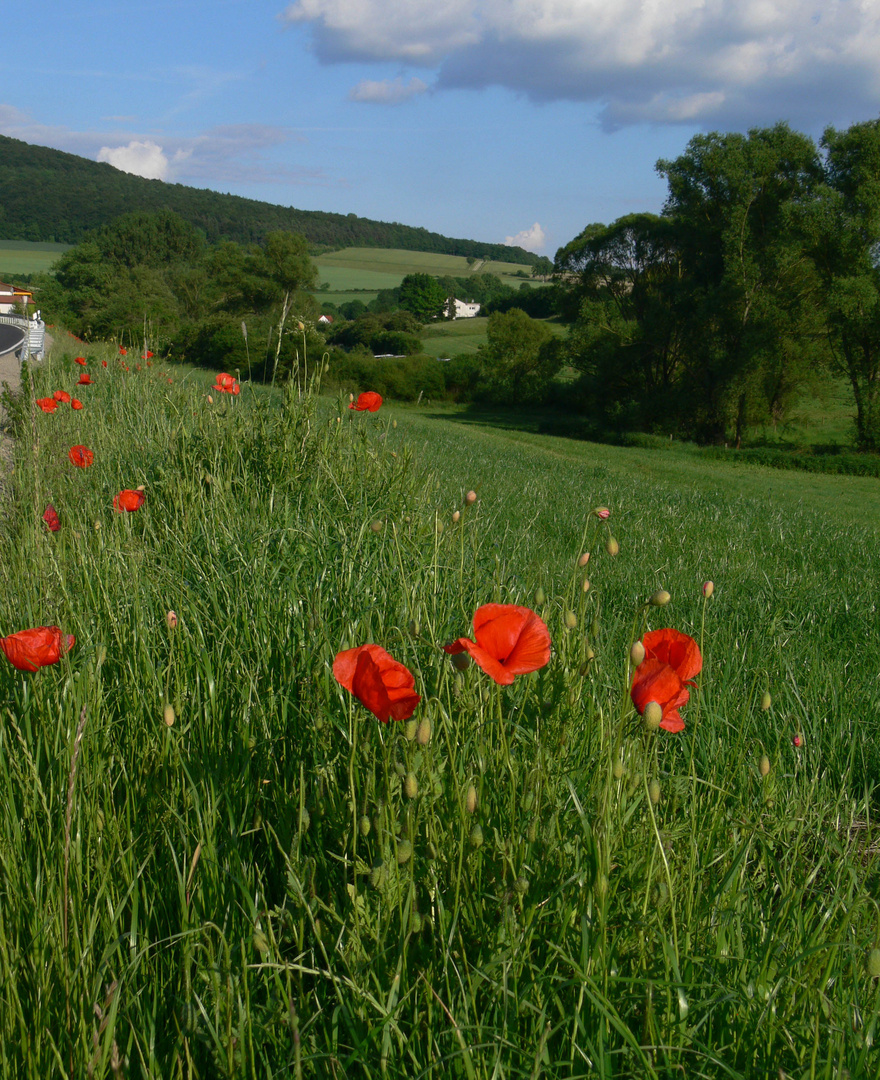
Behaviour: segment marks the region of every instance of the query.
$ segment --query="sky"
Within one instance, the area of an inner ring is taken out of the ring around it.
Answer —
[[[136,174],[310,210],[331,211],[421,227],[453,237],[520,245],[550,257],[591,222],[608,223],[629,212],[661,210],[667,187],[654,168],[658,159],[678,157],[696,133],[744,131],[784,121],[819,140],[826,126],[841,128],[880,116],[880,0],[227,0],[88,0],[34,0],[9,12],[5,22],[0,134],[92,158]]]

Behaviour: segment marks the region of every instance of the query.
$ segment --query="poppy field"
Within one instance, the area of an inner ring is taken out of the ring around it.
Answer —
[[[720,467],[711,485],[684,458],[667,477],[633,452],[475,429],[389,406],[373,392],[334,400],[292,383],[282,393],[252,386],[235,373],[192,371],[103,347],[57,356],[29,372],[11,411],[15,470],[4,480],[0,714],[0,1069],[3,1075],[89,1077],[656,1077],[875,1077],[880,965],[876,812],[880,713],[876,493],[872,480],[839,480],[840,504],[826,497],[828,477],[792,478]]]

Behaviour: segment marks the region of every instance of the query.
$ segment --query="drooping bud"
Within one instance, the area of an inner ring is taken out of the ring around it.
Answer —
[[[369,525],[372,531],[377,534],[382,531],[383,525],[380,520],[375,520]]]
[[[453,654],[451,658],[452,664],[455,669],[460,672],[466,671],[470,664],[470,656],[465,652]]]
[[[649,605],[656,607],[664,607],[670,602],[671,596],[669,592],[663,589],[659,589],[653,593],[649,600]]]
[[[431,722],[426,716],[419,724],[416,737],[418,744],[425,747],[430,741],[432,733],[432,727]]]
[[[630,660],[633,666],[637,667],[644,661],[646,654],[645,647],[641,640],[637,640],[631,647],[630,652]]]
[[[768,711],[771,707],[772,703],[772,699],[771,695],[769,691],[765,691],[762,696],[760,706],[762,711]]]
[[[538,835],[538,830],[537,821],[533,818],[529,823],[526,833],[526,837],[529,843],[535,843]]]
[[[407,741],[413,741],[416,736],[418,724],[417,720],[411,718],[405,722],[404,729],[404,734]]]
[[[478,805],[478,795],[475,786],[472,784],[467,787],[465,804],[467,812],[470,814],[474,814]]]
[[[612,774],[615,780],[620,780],[625,775],[625,767],[622,760],[618,758],[614,762],[612,768]]]
[[[175,716],[175,711],[173,707],[169,702],[164,706],[163,717],[165,725],[170,728],[174,725],[176,717]]]
[[[874,978],[880,978],[880,948],[872,948],[868,953],[866,959],[866,970],[869,977]]]
[[[586,566],[589,561],[591,556],[589,552],[585,552],[580,555],[578,562],[578,567],[582,568]]]
[[[461,514],[459,510],[455,510],[452,515],[452,520],[455,524],[460,520]]]
[[[419,637],[420,629],[419,621],[414,619],[410,621],[408,629],[411,636],[415,638]]]
[[[524,896],[529,887],[529,882],[527,878],[521,875],[514,881],[514,891],[520,896]]]
[[[538,587],[535,593],[535,602],[536,606],[543,606],[546,602],[546,595],[542,587]]]
[[[471,830],[469,840],[472,847],[478,849],[482,846],[484,838],[483,835],[483,830],[479,824],[475,824]]]
[[[465,501],[467,505],[471,505],[475,502],[477,498],[477,493],[473,490],[469,490],[465,497]]]
[[[647,730],[652,731],[656,731],[659,727],[662,720],[662,707],[657,701],[649,701],[646,705],[643,711],[643,719]]]
[[[613,536],[609,536],[605,546],[607,553],[612,556],[616,556],[619,552],[619,543]]]
[[[711,581],[707,581],[703,583],[702,590],[703,596],[708,599],[713,595],[714,589],[714,583]]]
[[[589,579],[585,578],[582,584],[582,591],[585,593],[589,591],[590,587],[590,583]]]
[[[385,868],[384,863],[381,857],[377,857],[371,869],[370,876],[370,883],[372,887],[377,889],[381,887],[385,877]]]
[[[606,520],[610,517],[611,513],[610,509],[604,506],[595,507],[591,512],[592,514],[601,520]]]
[[[796,748],[800,748],[803,742],[801,734],[797,732],[794,736],[792,740],[793,746]]]
[[[404,839],[399,842],[397,849],[397,863],[402,866],[408,862],[412,855],[412,844],[408,839]]]
[[[369,817],[365,814],[360,817],[358,824],[360,835],[365,838],[368,836],[371,830],[371,822]]]
[[[769,773],[771,768],[770,762],[768,757],[766,754],[761,756],[759,764],[759,770],[762,777],[766,777]]]
[[[660,802],[661,792],[660,783],[656,778],[652,778],[649,783],[648,787],[649,795],[652,804],[656,805]]]
[[[414,772],[410,770],[407,774],[404,783],[404,791],[408,799],[414,799],[418,793],[418,784],[416,776]]]
[[[169,610],[166,615],[166,624],[169,630],[172,630],[178,627],[178,616],[173,610]]]
[[[577,626],[577,616],[572,610],[566,610],[564,617],[564,624],[567,629],[572,630]]]

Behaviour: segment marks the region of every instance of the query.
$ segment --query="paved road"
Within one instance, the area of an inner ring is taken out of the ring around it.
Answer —
[[[10,324],[0,323],[0,357],[10,354],[20,347],[24,339],[25,331],[19,327]]]

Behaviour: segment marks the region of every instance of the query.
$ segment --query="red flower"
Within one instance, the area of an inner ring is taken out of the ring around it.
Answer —
[[[688,686],[702,668],[702,658],[696,642],[688,636],[674,629],[667,628],[646,633],[642,640],[647,657],[635,670],[630,698],[641,715],[648,703],[654,700],[662,709],[661,727],[673,733],[680,732],[686,726],[678,710],[689,700]]]
[[[87,467],[92,465],[94,458],[94,454],[90,449],[83,445],[77,445],[70,448],[68,456],[72,464],[78,467]]]
[[[124,347],[120,346],[118,351],[120,356],[126,356],[127,354],[127,349]]]
[[[80,356],[75,358],[74,362],[82,366],[86,366],[87,360],[83,357]]]
[[[101,361],[102,367],[107,368],[108,366],[108,361],[105,359]]]
[[[57,390],[53,396],[56,401],[63,403],[71,403],[71,396],[63,390]]]
[[[75,637],[71,635],[63,635],[58,627],[53,625],[22,631],[0,639],[0,646],[10,663],[19,670],[34,672],[41,667],[57,663],[75,644]]]
[[[478,608],[473,617],[474,631],[476,642],[461,638],[443,648],[447,653],[456,654],[466,651],[478,666],[495,681],[503,686],[512,684],[516,675],[534,672],[549,663],[551,640],[547,626],[535,613],[526,607],[491,603]]]
[[[215,385],[218,388],[230,388],[235,384],[236,380],[235,378],[227,373],[221,373],[216,376]]]
[[[420,696],[414,690],[414,677],[404,665],[396,661],[379,645],[367,644],[337,654],[333,666],[333,673],[338,682],[351,693],[382,722],[406,720],[411,716],[420,700]]]
[[[123,489],[114,497],[113,504],[114,509],[118,512],[132,512],[138,510],[143,504],[145,500],[144,492],[139,490]]]
[[[54,397],[45,397],[47,398],[36,399],[37,406],[45,413],[52,413],[57,409],[58,403]]]
[[[79,410],[83,408],[82,402],[75,398],[70,400],[71,408],[75,410]]]
[[[61,526],[59,518],[55,509],[52,504],[48,504],[44,512],[43,519],[49,530],[55,532],[60,531]]]
[[[359,411],[365,411],[376,412],[381,407],[383,399],[377,392],[367,391],[360,394],[356,403],[350,403],[349,408]]]
[[[147,350],[145,354],[144,359],[152,359],[154,355],[152,351],[148,350]]]
[[[78,381],[77,385],[88,385],[93,383],[90,377],[87,373],[83,373],[80,377]]]

